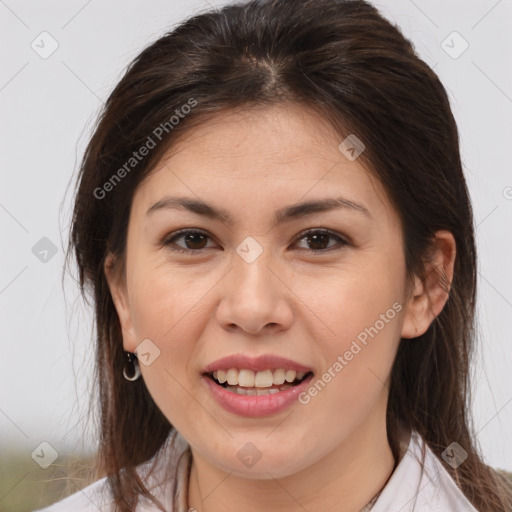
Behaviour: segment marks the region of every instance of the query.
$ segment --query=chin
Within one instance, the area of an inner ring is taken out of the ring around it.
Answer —
[[[282,444],[280,450],[278,440],[274,446],[267,439],[264,447],[259,450],[257,440],[253,443],[249,441],[241,443],[235,443],[236,446],[231,445],[218,452],[210,452],[206,454],[211,464],[228,473],[241,477],[258,480],[268,480],[274,478],[284,478],[306,469],[309,465],[308,460],[304,456],[303,450],[293,450]],[[262,437],[262,444],[269,431],[266,430]]]

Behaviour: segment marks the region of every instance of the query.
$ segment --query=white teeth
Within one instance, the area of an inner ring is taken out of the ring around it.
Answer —
[[[297,375],[297,372],[293,370],[287,370],[285,376],[285,378],[286,382],[290,382],[290,383],[294,381]]]
[[[279,385],[284,384],[285,380],[285,374],[286,374],[285,370],[281,369],[276,369],[273,374],[273,378],[274,384]]]
[[[267,395],[274,394],[289,388],[293,386],[290,384],[286,384],[278,388],[264,389],[258,389],[254,388],[250,389],[234,386],[229,386],[225,388],[226,390],[236,394],[242,395],[253,396],[262,396]]]
[[[240,386],[247,387],[254,387],[255,385],[255,375],[253,371],[247,369],[243,369],[239,371],[238,378],[238,383]]]
[[[267,370],[265,371],[256,373],[254,382],[254,386],[258,388],[262,388],[271,387],[273,384],[273,375],[271,370]]]
[[[238,374],[239,374],[238,370],[234,369],[229,369],[227,372],[227,380],[228,384],[234,386],[234,385],[238,385]]]
[[[270,388],[273,386],[280,386],[286,383],[291,383],[297,380],[302,380],[307,372],[297,372],[294,370],[277,369],[273,371],[269,369],[264,371],[255,372],[249,369],[239,369],[231,368],[227,370],[217,370],[213,372],[213,376],[218,382],[222,384],[226,383],[230,386],[240,386],[244,388]]]

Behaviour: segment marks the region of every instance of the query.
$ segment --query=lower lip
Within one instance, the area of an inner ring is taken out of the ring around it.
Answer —
[[[242,395],[229,391],[223,387],[215,383],[210,377],[203,375],[203,379],[208,387],[216,402],[229,412],[239,415],[249,417],[261,417],[275,414],[285,409],[297,400],[298,395],[304,391],[308,386],[313,377],[313,374],[306,378],[300,383],[277,393],[259,396]]]

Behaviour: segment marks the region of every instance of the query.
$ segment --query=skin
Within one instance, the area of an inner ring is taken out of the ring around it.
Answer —
[[[399,344],[425,332],[448,298],[436,272],[429,272],[426,282],[406,280],[402,233],[398,214],[392,207],[381,184],[357,160],[350,161],[337,149],[341,139],[324,119],[303,106],[290,105],[253,110],[231,111],[204,122],[177,142],[135,191],[129,223],[126,259],[126,275],[116,278],[113,256],[106,259],[105,271],[123,330],[123,349],[132,352],[147,337],[160,349],[160,356],[147,366],[141,364],[142,377],[159,408],[191,445],[193,460],[189,485],[189,506],[203,512],[257,511],[358,511],[386,484],[395,463],[388,442],[385,422],[390,371]],[[350,347],[353,340],[398,301],[402,309],[306,406],[297,402],[285,410],[269,417],[245,418],[226,411],[213,401],[200,376],[205,366],[219,358],[239,352],[253,356],[269,353],[287,357],[310,367],[318,378]],[[364,205],[372,217],[347,208],[312,214],[277,226],[273,222],[274,210],[302,201],[343,196]],[[232,226],[184,210],[163,209],[146,216],[148,208],[166,195],[183,195],[227,209],[235,219]],[[431,266],[443,270],[451,283],[456,243],[448,231],[438,231]],[[197,252],[184,255],[158,243],[181,228],[197,228],[211,237],[188,244],[183,237],[174,244]],[[351,243],[339,246],[337,238],[328,238],[315,245],[301,234],[311,228],[332,230]],[[235,250],[250,235],[264,250],[250,265]],[[261,452],[261,459],[249,469],[236,457],[239,450],[249,441]]]

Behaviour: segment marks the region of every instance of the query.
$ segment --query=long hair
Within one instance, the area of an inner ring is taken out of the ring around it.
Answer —
[[[98,473],[106,474],[118,512],[132,511],[140,496],[152,497],[134,468],[157,454],[173,428],[151,398],[142,379],[129,383],[121,376],[125,361],[120,324],[104,273],[106,254],[115,254],[119,275],[124,276],[128,219],[135,189],[179,136],[193,129],[209,117],[231,109],[292,103],[313,108],[330,122],[342,139],[353,132],[366,144],[360,160],[383,185],[402,222],[407,276],[425,276],[425,264],[435,230],[448,229],[456,239],[457,253],[449,300],[426,332],[412,341],[401,341],[391,373],[387,418],[388,440],[396,458],[399,452],[398,435],[399,424],[418,431],[475,508],[482,512],[511,512],[512,496],[479,453],[470,412],[470,364],[475,345],[476,260],[473,215],[460,157],[458,132],[446,92],[437,75],[416,54],[410,42],[368,2],[347,0],[254,0],[195,15],[147,47],[132,62],[106,102],[87,147],[79,170],[67,258],[73,253],[76,258],[82,295],[89,289],[94,299],[96,330],[96,381],[100,407]],[[465,462],[455,469],[443,461],[441,454],[455,440],[469,454]],[[142,159],[131,160],[141,146],[152,147]]]

